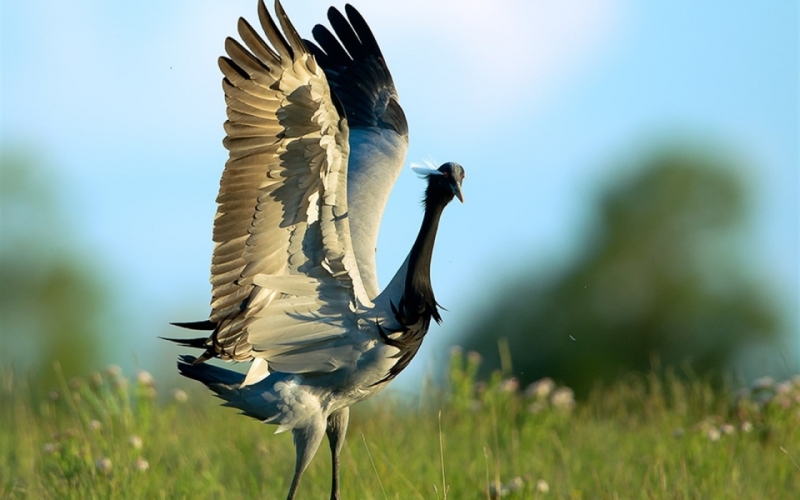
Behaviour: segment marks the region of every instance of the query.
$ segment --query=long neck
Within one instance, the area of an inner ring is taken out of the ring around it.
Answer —
[[[430,280],[430,267],[437,229],[444,208],[451,199],[430,195],[430,188],[426,198],[426,208],[421,228],[404,266],[406,270],[405,282],[399,307],[389,299],[391,307],[401,327],[392,333],[400,334],[392,338],[379,327],[379,331],[385,343],[399,349],[397,363],[389,369],[388,374],[377,383],[382,383],[391,380],[407,366],[416,354],[428,330],[431,317],[438,322],[441,321]],[[393,290],[397,283],[402,267],[388,288]]]
[[[439,322],[439,318],[430,278],[430,270],[432,255],[437,231],[441,215],[448,201],[442,200],[435,203],[427,203],[421,228],[409,255],[409,259],[403,296],[405,307],[408,313],[414,314],[429,313]]]

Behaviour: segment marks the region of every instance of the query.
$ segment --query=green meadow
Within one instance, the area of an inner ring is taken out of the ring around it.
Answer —
[[[355,407],[343,455],[342,496],[347,499],[646,499],[800,499],[800,376],[784,382],[763,379],[746,389],[717,390],[700,378],[672,373],[631,375],[611,386],[595,389],[586,400],[574,401],[571,390],[546,379],[526,388],[497,374],[488,382],[476,381],[479,356],[453,354],[447,389],[424,388],[412,401],[389,392]],[[82,379],[63,380],[60,387],[41,397],[8,372],[0,379],[0,499],[283,499],[295,464],[291,433],[272,435],[275,429],[220,406],[207,390],[183,391],[161,385],[146,373],[122,374],[115,366]],[[330,459],[325,443],[302,479],[300,499],[328,498]]]

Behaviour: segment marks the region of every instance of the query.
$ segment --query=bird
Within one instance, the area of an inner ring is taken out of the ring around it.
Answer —
[[[339,457],[348,427],[350,406],[379,392],[412,361],[433,321],[442,321],[431,283],[430,269],[436,236],[443,210],[455,198],[463,202],[464,167],[454,162],[413,168],[426,182],[421,227],[403,264],[383,290],[379,289],[375,260],[378,230],[390,191],[404,166],[408,143],[408,125],[390,73],[371,29],[356,8],[346,4],[343,13],[331,6],[327,16],[333,31],[319,24],[312,29],[314,41],[301,39],[278,0],[272,13],[258,0],[258,16],[266,41],[246,19],[239,18],[238,30],[242,43],[227,37],[224,56],[219,59],[227,110],[224,145],[230,154],[221,177],[213,235],[211,314],[207,320],[172,324],[206,333],[199,338],[167,339],[186,347],[202,349],[200,356],[180,355],[178,372],[207,386],[229,406],[265,423],[277,425],[276,433],[291,431],[296,451],[295,467],[287,498],[294,499],[303,473],[327,435],[332,457],[331,499],[340,499]],[[212,359],[251,363],[245,374],[206,362]]]

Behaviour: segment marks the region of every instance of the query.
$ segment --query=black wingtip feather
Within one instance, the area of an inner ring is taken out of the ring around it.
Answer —
[[[212,331],[216,329],[217,323],[213,322],[209,320],[202,320],[204,321],[186,322],[174,322],[170,323],[171,325],[192,330]]]
[[[352,62],[352,58],[345,50],[339,41],[327,27],[317,24],[312,30],[312,34],[321,49],[325,52],[330,63],[342,66],[346,66]],[[324,69],[327,66],[320,61]]]
[[[407,138],[408,130],[405,115],[397,100],[397,94],[391,76],[373,33],[363,16],[350,4],[343,9],[346,15],[334,7],[328,9],[329,28],[322,25],[315,26],[312,31],[316,44],[306,41],[306,45],[324,71],[333,93],[337,95],[344,107],[350,128],[368,128],[373,127],[392,130],[402,137]]]
[[[367,48],[366,52],[376,54],[374,55],[382,56],[379,46],[375,37],[367,22],[357,9],[349,4],[345,4],[345,11],[350,22],[362,45]]]
[[[365,57],[362,43],[349,21],[340,11],[334,8],[330,8],[328,12],[328,19],[334,31],[344,47],[354,60],[361,60]]]

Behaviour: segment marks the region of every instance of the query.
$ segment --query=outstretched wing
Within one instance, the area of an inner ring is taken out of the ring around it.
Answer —
[[[269,46],[245,19],[239,19],[239,34],[247,48],[229,37],[225,44],[228,57],[220,58],[228,118],[224,143],[230,154],[221,181],[213,238],[211,322],[216,325],[202,360],[215,355],[224,359],[247,360],[262,358],[273,368],[294,372],[330,371],[336,367],[335,353],[310,355],[357,329],[355,312],[363,304],[369,304],[353,254],[347,214],[347,190],[348,126],[322,71],[277,2],[275,9],[283,34],[278,28],[261,0],[257,11]]]
[[[348,194],[353,246],[364,285],[371,300],[379,294],[379,288],[375,266],[375,254],[381,219],[390,193],[405,161],[408,144],[408,126],[390,73],[373,33],[359,12],[350,5],[345,5],[346,16],[332,6],[327,13],[333,32],[319,24],[312,30],[316,43],[305,41],[308,47],[325,73],[333,91],[341,99],[350,128],[350,155],[348,175]]]

